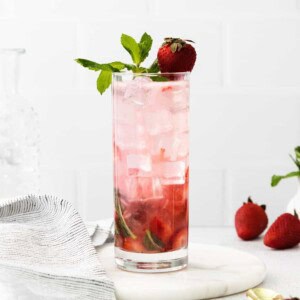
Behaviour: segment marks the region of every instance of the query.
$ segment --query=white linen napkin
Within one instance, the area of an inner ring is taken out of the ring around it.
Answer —
[[[113,282],[107,277],[98,259],[90,235],[96,247],[112,239],[111,232],[112,221],[108,220],[103,222],[85,225],[77,212],[69,202],[50,196],[35,196],[31,195],[19,199],[11,200],[0,203],[0,290],[1,300],[9,300],[20,299],[25,300],[48,299],[95,299],[108,300],[115,299]]]

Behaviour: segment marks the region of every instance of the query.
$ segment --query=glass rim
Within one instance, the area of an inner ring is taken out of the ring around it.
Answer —
[[[113,72],[111,73],[115,76],[121,75],[126,76],[161,76],[167,75],[167,76],[171,75],[176,76],[184,76],[184,75],[188,76],[192,73],[190,71],[184,72],[166,72],[148,73],[136,73],[128,71],[121,71],[119,72]]]
[[[25,48],[0,48],[0,54],[6,54],[10,53],[23,54],[26,52]]]

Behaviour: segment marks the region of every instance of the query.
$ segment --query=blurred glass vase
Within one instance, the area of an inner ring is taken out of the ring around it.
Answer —
[[[20,95],[18,91],[19,67],[19,57],[26,51],[23,49],[0,49],[0,199],[11,197],[17,197],[26,194],[31,194],[38,193],[39,185],[39,129],[37,115],[34,111],[29,102]]]

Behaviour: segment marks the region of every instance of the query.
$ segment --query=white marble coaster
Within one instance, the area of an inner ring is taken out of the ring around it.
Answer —
[[[110,244],[105,246],[98,252],[103,266],[106,271],[115,284],[117,298],[121,300],[193,300],[214,298],[241,292],[253,287],[257,285],[263,281],[266,275],[266,268],[263,262],[254,256],[245,252],[225,247],[211,245],[195,244],[190,244],[189,249],[189,265],[186,269],[175,272],[155,274],[149,274],[133,273],[119,270],[115,265],[114,260],[114,247]]]

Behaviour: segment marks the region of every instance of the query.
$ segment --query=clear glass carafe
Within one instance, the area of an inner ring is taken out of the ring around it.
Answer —
[[[0,49],[0,199],[22,196],[22,195],[38,193],[39,189],[39,128],[37,115],[27,100],[20,95],[18,90],[19,70],[19,58],[26,51],[23,49]]]

